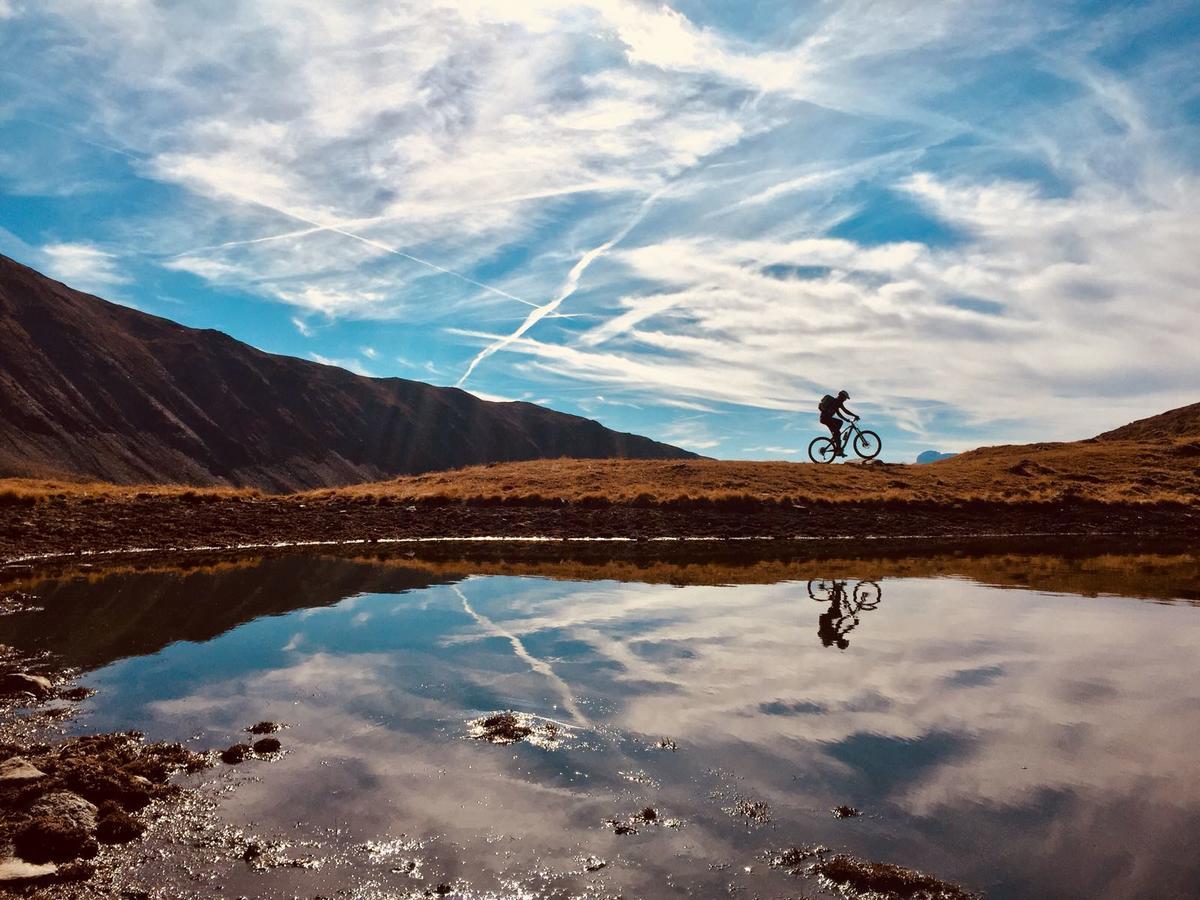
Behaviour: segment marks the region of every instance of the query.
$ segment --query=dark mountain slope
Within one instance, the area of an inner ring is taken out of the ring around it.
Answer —
[[[1096,440],[1126,440],[1135,441],[1156,440],[1166,438],[1200,437],[1200,403],[1195,403],[1135,421],[1099,435]]]
[[[465,392],[397,378],[373,379],[309,361],[264,353],[217,331],[193,329],[79,292],[0,255],[0,476],[70,475],[124,483],[167,482],[238,485],[284,490],[336,485],[480,463],[558,457],[690,458],[695,454],[639,436],[614,432],[593,421],[528,404],[485,402]]]

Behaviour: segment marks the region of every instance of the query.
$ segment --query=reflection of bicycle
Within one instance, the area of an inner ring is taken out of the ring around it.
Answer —
[[[873,431],[860,429],[856,420],[848,423],[841,433],[842,447],[850,446],[861,459],[870,460],[878,456],[882,448],[880,437]],[[809,458],[816,463],[832,463],[837,456],[837,448],[832,436],[824,436],[813,439],[808,447]]]
[[[877,608],[881,600],[881,590],[874,581],[859,581],[848,592],[845,581],[810,580],[808,584],[809,595],[816,602],[830,604],[830,608],[819,616],[818,635],[825,647],[836,646],[840,649],[845,649],[850,645],[846,635],[859,624],[858,613]]]
[[[881,590],[875,582],[866,580],[857,582],[851,592],[855,611],[875,609],[881,600]],[[813,579],[808,582],[808,591],[812,599],[818,602],[829,602],[834,599],[835,591],[841,591],[844,597],[846,581],[830,581]],[[813,591],[816,584],[816,592]]]

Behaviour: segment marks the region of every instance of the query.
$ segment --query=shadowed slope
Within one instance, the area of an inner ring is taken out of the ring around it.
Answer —
[[[0,255],[0,475],[84,477],[122,483],[171,482],[203,485],[226,484],[284,490],[326,486],[480,463],[558,457],[685,458],[695,454],[639,436],[614,432],[593,421],[526,403],[492,403],[462,391],[397,378],[369,379],[331,366],[265,353],[214,330],[196,330],[76,291]]]

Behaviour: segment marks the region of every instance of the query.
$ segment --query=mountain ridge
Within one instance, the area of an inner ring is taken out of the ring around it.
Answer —
[[[371,378],[308,360],[267,353],[214,329],[197,329],[85,294],[0,254],[0,477],[76,477],[123,483],[171,483],[249,487],[281,491],[341,485],[469,465],[556,457],[674,459],[697,458],[696,454],[637,435],[613,431],[594,421],[527,403],[486,401],[464,391],[398,378]]]

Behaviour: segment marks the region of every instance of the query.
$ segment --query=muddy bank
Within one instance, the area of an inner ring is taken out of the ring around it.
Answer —
[[[74,670],[63,668],[52,654],[22,652],[0,645],[0,892],[49,890],[54,896],[58,886],[87,882],[95,872],[95,861],[103,846],[123,845],[138,840],[147,828],[147,810],[154,803],[160,808],[184,792],[172,779],[177,773],[198,771],[210,765],[209,758],[175,743],[147,742],[140,732],[90,735],[61,739],[61,723],[74,715],[74,704],[95,693],[73,683]]]
[[[615,538],[646,540],[666,538],[749,538],[800,539],[866,536],[958,538],[978,535],[1107,534],[1180,537],[1200,535],[1200,508],[1183,504],[1110,504],[1080,501],[1057,503],[953,503],[892,502],[797,505],[793,503],[694,501],[641,505],[419,503],[399,506],[378,498],[221,497],[200,495],[154,496],[139,497],[62,497],[31,505],[0,505],[0,562],[33,555],[146,548],[174,548],[294,542],[488,537]]]
[[[169,780],[176,772],[200,770],[208,765],[207,758],[178,744],[146,743],[141,733],[131,732],[80,737],[54,744],[0,745],[0,844],[5,850],[0,866],[0,884],[7,885],[35,882],[87,880],[93,873],[92,860],[102,844],[122,844],[138,839],[146,828],[137,814],[155,801],[173,798],[182,790]]]

